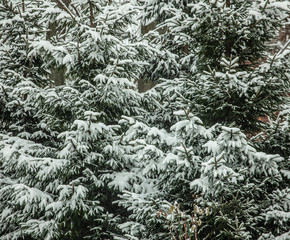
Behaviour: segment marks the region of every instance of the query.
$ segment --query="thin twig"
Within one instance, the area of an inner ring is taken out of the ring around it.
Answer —
[[[188,152],[183,142],[181,142],[182,145],[185,151],[188,161],[190,161],[190,157]]]
[[[111,78],[115,72],[118,64],[119,62],[119,54],[117,57],[117,60],[112,73],[111,74],[109,78]]]
[[[183,106],[182,109],[183,109],[188,120],[190,120],[188,113]]]
[[[8,98],[8,95],[4,87],[2,86],[1,86],[3,91],[6,98]]]
[[[108,18],[108,13],[107,13],[103,26],[100,33],[100,37],[103,33],[104,27]]]
[[[72,7],[76,13],[79,18],[80,16],[80,15],[78,11],[74,5],[72,3],[71,5]]]

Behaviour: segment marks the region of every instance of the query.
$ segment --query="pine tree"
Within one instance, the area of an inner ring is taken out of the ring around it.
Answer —
[[[122,204],[133,211],[127,232],[142,239],[161,239],[165,236],[170,239],[170,234],[156,217],[155,210],[168,211],[164,206],[164,201],[174,206],[174,201],[179,202],[190,212],[192,194],[203,193],[203,198],[212,203],[210,215],[204,219],[204,223],[199,232],[200,238],[223,239],[263,239],[271,236],[278,239],[286,236],[289,220],[287,216],[289,189],[285,184],[288,179],[289,171],[287,150],[285,155],[287,133],[288,120],[268,126],[259,119],[264,116],[274,117],[274,113],[287,108],[289,85],[289,43],[285,44],[277,53],[270,52],[269,41],[275,38],[281,26],[286,23],[290,4],[284,1],[155,1],[145,1],[144,18],[147,22],[154,21],[158,22],[156,31],[151,31],[145,36],[155,44],[158,50],[156,59],[148,70],[148,77],[160,83],[147,95],[159,93],[159,100],[162,105],[154,114],[154,125],[167,130],[169,135],[165,139],[178,135],[179,146],[173,141],[166,146],[137,131],[134,131],[134,143],[138,143],[138,138],[145,140],[135,151],[141,150],[139,168],[158,190],[151,192],[144,191],[124,194]],[[197,134],[173,113],[182,108],[188,121],[194,116],[200,117],[211,134]],[[143,150],[153,142],[157,144],[149,150],[156,152],[149,155],[155,161],[147,161]],[[259,135],[263,142],[254,137],[249,143],[244,133],[254,134],[261,130],[267,130]],[[195,159],[179,172],[188,156]],[[148,177],[146,172],[152,168],[159,170]],[[269,146],[268,142],[275,142],[275,149]],[[193,143],[187,136],[196,137]],[[176,154],[178,148],[184,155]],[[189,118],[188,107],[193,114]],[[166,32],[159,34],[160,28]],[[142,157],[146,165],[142,167]],[[145,224],[144,219],[153,224]],[[186,130],[180,135],[183,126]],[[202,147],[208,148],[208,154]],[[144,127],[145,132],[152,132]],[[284,158],[274,154],[281,154]]]
[[[256,132],[264,126],[259,117],[272,116],[277,111],[282,111],[289,91],[289,53],[287,49],[289,42],[278,52],[273,55],[270,52],[271,46],[269,42],[276,38],[281,27],[286,24],[290,4],[286,1],[224,1],[146,1],[144,8],[144,21],[158,20],[157,30],[166,28],[166,32],[160,35],[156,32],[147,33],[152,38],[160,52],[155,63],[152,68],[148,70],[155,81],[162,82],[157,88],[162,94],[163,103],[169,111],[164,118],[173,111],[179,110],[182,106],[187,107],[197,116],[203,119],[204,123],[210,126],[218,122],[228,125],[232,125],[248,132]],[[176,120],[171,119],[172,123]]]
[[[289,219],[287,213],[289,209],[289,189],[285,184],[285,174],[289,171],[286,165],[288,159],[284,159],[278,155],[268,154],[258,151],[252,147],[240,129],[225,127],[218,124],[208,129],[204,127],[200,119],[187,111],[182,110],[175,113],[179,120],[171,127],[171,131],[167,132],[133,120],[127,121],[130,126],[122,141],[131,148],[136,159],[134,171],[140,179],[132,190],[123,194],[119,203],[132,211],[128,222],[122,225],[125,232],[140,239],[172,239],[169,230],[165,228],[167,222],[157,217],[159,213],[167,213],[167,220],[171,221],[170,207],[178,203],[190,218],[195,201],[192,196],[198,196],[198,204],[203,208],[210,207],[209,215],[201,218],[201,226],[198,231],[198,236],[202,239],[208,237],[212,239],[257,239],[270,232],[277,237],[287,233]]]
[[[72,0],[69,5],[62,1],[5,1],[0,2],[0,25],[4,38],[0,46],[0,167],[0,239],[126,239],[159,240],[191,237],[203,239],[285,239],[289,233],[289,153],[288,148],[289,126],[287,97],[289,86],[289,56],[288,43],[272,56],[267,51],[269,42],[286,20],[289,4],[285,1],[180,1],[145,1],[143,21],[157,21],[157,29],[142,37],[135,35],[137,14],[140,8],[131,3],[120,4],[115,1],[88,1]],[[160,83],[152,90],[139,95],[135,83],[141,78],[155,80]],[[55,86],[51,78],[51,71],[65,67],[65,85]],[[269,115],[270,122],[261,124],[259,117]],[[51,24],[56,23],[55,32],[48,37],[53,28]],[[282,110],[274,121],[275,110]],[[255,135],[262,126],[264,131]]]
[[[118,122],[122,115],[144,115],[145,111],[141,107],[141,96],[136,90],[135,82],[139,77],[143,56],[137,53],[146,51],[143,45],[130,37],[130,30],[137,11],[134,6],[129,3],[122,5],[113,2],[109,4],[105,1],[84,1],[71,1],[70,6],[58,8],[54,1],[34,2],[29,13],[25,2],[4,1],[1,6],[5,11],[0,13],[4,20],[2,24],[9,24],[10,5],[14,9],[15,19],[19,19],[20,13],[16,9],[24,2],[25,16],[37,16],[35,23],[29,18],[19,20],[20,25],[27,22],[34,27],[33,32],[28,31],[28,54],[23,52],[25,46],[23,42],[16,49],[21,57],[15,55],[15,72],[1,48],[1,60],[5,65],[0,74],[1,93],[1,113],[0,162],[1,166],[0,177],[0,220],[4,223],[0,230],[0,239],[111,239],[121,232],[117,225],[126,215],[126,211],[112,204],[119,192],[132,187],[130,168],[133,160],[126,153],[126,147],[118,146],[122,132]],[[66,85],[55,87],[50,84],[49,71],[62,66],[66,66]],[[33,61],[30,68],[39,75],[26,75],[22,59],[33,59],[41,55],[41,63],[46,72],[41,73]],[[61,31],[57,32],[51,39],[47,40],[46,32],[50,21],[58,21]],[[12,36],[6,43],[8,47],[13,48]],[[7,30],[7,37],[11,31],[17,31],[12,28]]]
[[[289,119],[289,106],[285,105],[285,110],[280,112],[273,118],[268,118],[266,126],[263,132],[252,137],[251,142],[259,149],[266,152],[279,154],[280,155],[287,159],[290,155],[289,149],[289,140],[290,136],[289,125],[290,120]]]

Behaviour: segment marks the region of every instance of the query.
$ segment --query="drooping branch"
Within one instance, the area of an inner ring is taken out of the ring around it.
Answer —
[[[55,0],[58,4],[58,6],[69,14],[72,18],[72,19],[76,20],[75,16],[74,15],[68,8],[69,2],[70,4],[70,0],[68,0],[64,3],[62,0]]]

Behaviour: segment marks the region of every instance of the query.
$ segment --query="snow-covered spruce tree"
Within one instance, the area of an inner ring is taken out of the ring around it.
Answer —
[[[285,1],[210,1],[145,1],[145,19],[158,21],[157,31],[145,35],[156,44],[160,51],[156,61],[148,71],[149,77],[162,82],[147,94],[160,93],[160,98],[163,108],[157,110],[154,116],[155,126],[164,127],[169,130],[171,125],[177,126],[180,120],[172,113],[178,109],[188,107],[209,126],[215,125],[211,136],[205,137],[201,134],[192,133],[189,126],[178,140],[169,140],[176,134],[174,126],[169,134],[144,126],[139,123],[128,132],[128,143],[132,144],[139,161],[136,170],[139,176],[145,175],[146,182],[150,182],[150,190],[142,185],[133,192],[127,192],[119,203],[132,211],[131,221],[124,225],[129,234],[140,239],[171,239],[170,233],[164,228],[166,224],[156,217],[156,211],[166,211],[166,205],[174,205],[174,201],[180,202],[190,214],[192,202],[191,196],[200,192],[204,194],[202,198],[212,203],[212,211],[199,232],[200,238],[223,239],[255,239],[273,236],[281,239],[288,234],[289,188],[284,184],[288,173],[287,158],[283,159],[277,155],[270,155],[275,152],[260,153],[252,147],[241,130],[254,132],[262,128],[262,123],[258,118],[266,115],[273,116],[276,110],[282,110],[288,96],[289,82],[289,59],[288,42],[273,57],[269,52],[269,42],[276,34],[288,15],[289,3]],[[216,146],[215,153],[206,151],[207,146]],[[193,159],[185,168],[183,164],[188,156]],[[232,128],[215,126],[218,122],[230,125]],[[195,143],[186,138],[187,134],[196,137]],[[180,158],[175,157],[181,150],[185,154]],[[158,34],[158,29],[166,30],[162,35]],[[164,159],[172,159],[169,164]],[[152,139],[154,131],[157,135]]]
[[[48,41],[45,33],[36,39],[28,34],[33,40],[28,45],[30,57],[42,56],[43,65],[48,69],[56,68],[65,64],[67,71],[67,85],[54,87],[40,85],[38,80],[48,81],[49,77],[46,71],[39,79],[36,75],[27,76],[21,68],[16,68],[17,72],[10,73],[11,66],[3,53],[1,60],[7,68],[1,70],[1,108],[0,167],[0,219],[2,224],[0,230],[0,239],[112,239],[116,234],[121,233],[116,224],[121,219],[120,215],[126,216],[124,209],[112,204],[120,190],[130,190],[132,185],[130,169],[133,164],[132,159],[126,152],[126,146],[119,146],[121,130],[118,121],[122,115],[143,115],[145,111],[140,108],[141,98],[134,83],[138,78],[142,63],[142,57],[138,52],[144,45],[131,41],[129,32],[135,12],[134,7],[129,3],[119,5],[113,1],[109,4],[105,1],[93,1],[87,2],[74,0],[67,6],[59,7],[55,1],[47,1],[41,6],[33,6],[31,11],[37,16],[44,17],[38,19],[42,26],[49,26],[49,21],[58,21],[59,26],[65,26]],[[3,1],[4,5],[13,6],[17,9],[26,1]],[[15,62],[21,66],[20,58],[15,58]],[[16,19],[20,17],[19,11],[15,11]],[[9,48],[13,42],[6,42]],[[35,32],[40,31],[35,24]]]
[[[128,119],[119,123],[131,125],[122,139],[122,143],[126,146],[131,146],[131,152],[132,156],[135,160],[135,166],[132,170],[138,177],[140,181],[135,181],[134,188],[122,195],[122,200],[118,203],[132,211],[128,221],[120,226],[133,240],[136,236],[138,239],[172,239],[168,230],[168,223],[162,218],[158,217],[158,213],[167,213],[170,219],[173,215],[167,211],[177,202],[185,212],[184,216],[190,223],[195,198],[190,188],[190,182],[200,175],[199,171],[202,160],[201,156],[206,153],[206,149],[201,146],[212,138],[216,131],[217,125],[208,130],[202,126],[200,120],[184,110],[175,113],[177,118],[181,116],[187,116],[176,123],[172,128],[172,132],[168,133],[155,127],[151,127],[141,122]]]
[[[133,239],[172,239],[170,232],[166,227],[167,222],[157,216],[160,212],[167,213],[169,222],[171,220],[170,207],[178,203],[185,212],[189,221],[193,212],[193,205],[197,203],[200,208],[209,205],[210,213],[208,217],[202,217],[202,223],[198,232],[199,239],[246,239],[257,239],[271,233],[274,237],[286,236],[289,225],[289,218],[287,214],[289,210],[289,188],[285,183],[285,174],[289,171],[284,167],[288,160],[278,156],[259,152],[250,145],[241,130],[234,128],[223,127],[216,125],[208,129],[203,126],[201,120],[184,109],[175,113],[179,120],[171,128],[170,132],[149,127],[145,124],[131,119],[127,120],[130,127],[122,139],[122,143],[129,147],[136,158],[134,172],[138,176],[139,182],[135,181],[134,188],[122,195],[122,200],[118,203],[132,211],[128,222],[121,225],[123,230]],[[198,197],[196,203],[193,195]]]
[[[121,187],[118,181],[114,182],[115,177],[119,176],[116,170],[124,171],[122,164],[130,165],[126,159],[120,160],[120,156],[124,156],[113,146],[114,127],[96,121],[96,113],[86,111],[84,121],[76,120],[71,131],[64,132],[58,137],[64,140],[59,149],[49,147],[16,137],[6,136],[1,135],[1,163],[3,170],[1,174],[1,222],[2,220],[1,239],[18,239],[25,238],[40,239],[82,239],[86,237],[98,239],[111,238],[112,234],[118,231],[113,227],[116,220],[112,213],[111,198],[114,198],[114,191],[109,189]]]
[[[139,239],[169,239],[170,237],[165,221],[157,216],[157,213],[162,211],[166,213],[175,200],[186,202],[187,206],[193,205],[189,202],[192,199],[190,195],[185,196],[184,192],[189,193],[189,184],[183,184],[189,176],[194,176],[196,173],[197,162],[190,169],[189,158],[195,159],[195,152],[189,151],[189,157],[185,157],[187,149],[182,148],[179,141],[175,136],[155,127],[150,127],[142,122],[131,119],[125,119],[120,122],[122,125],[127,123],[130,127],[122,139],[122,143],[126,146],[131,146],[131,154],[135,161],[135,166],[131,171],[138,176],[138,181],[134,181],[134,188],[130,191],[125,192],[122,196],[122,200],[117,202],[132,211],[127,222],[121,225],[124,232],[128,234],[129,239],[136,237]],[[204,129],[201,127],[196,130],[197,136]],[[191,123],[193,126],[198,119],[193,119]]]
[[[201,173],[201,177],[195,180],[191,184],[192,187],[196,186],[201,187],[205,197],[210,194],[209,199],[217,199],[218,196],[221,202],[212,207],[214,218],[209,217],[210,221],[204,228],[206,235],[209,230],[210,239],[256,239],[264,233],[270,232],[277,236],[281,235],[288,231],[289,223],[289,217],[286,215],[289,210],[289,188],[285,183],[284,174],[288,169],[284,168],[288,160],[280,157],[279,155],[267,154],[257,151],[247,143],[245,135],[241,133],[239,129],[222,127],[223,130],[215,141],[211,141],[204,145],[211,153],[211,157],[202,164]]]
[[[43,86],[48,84],[47,79],[48,70],[40,55],[31,56],[31,52],[32,48],[31,45],[34,41],[38,41],[44,37],[46,28],[45,24],[42,24],[42,21],[46,21],[46,16],[40,11],[35,11],[35,9],[42,9],[49,6],[49,3],[45,3],[37,1],[28,4],[23,1],[6,1],[4,0],[0,2],[0,22],[1,34],[0,57],[1,66],[0,71],[2,78],[6,74],[10,74],[8,81],[10,85],[15,84],[21,81],[20,76],[23,76],[28,79],[32,79],[37,83]],[[10,78],[14,77],[14,81]],[[50,7],[53,7],[52,3]]]
[[[33,86],[36,84],[39,86],[44,86],[49,84],[48,76],[49,70],[42,58],[38,55],[30,56],[32,49],[31,45],[34,41],[38,41],[45,36],[45,25],[40,22],[45,21],[45,17],[43,16],[41,11],[37,12],[34,10],[37,8],[41,9],[45,5],[42,1],[34,2],[28,4],[23,1],[0,1],[0,27],[1,31],[0,54],[0,90],[1,88],[0,101],[1,106],[0,113],[0,126],[2,130],[12,131],[17,134],[17,132],[26,132],[32,130],[32,125],[38,122],[37,118],[31,104],[24,106],[24,102],[29,94],[27,91],[20,94],[16,93],[18,87]]]
[[[279,112],[275,118],[268,118],[264,131],[252,137],[251,140],[252,144],[257,148],[269,153],[275,153],[287,158],[290,156],[290,131],[289,127],[290,119],[289,120],[290,108],[288,104],[283,111]]]
[[[273,117],[276,110],[283,110],[288,97],[289,83],[289,43],[285,44],[279,51],[271,56],[269,52],[270,40],[275,37],[281,25],[285,24],[289,9],[289,3],[285,1],[152,1],[146,1],[145,19],[159,21],[157,28],[168,29],[162,36],[155,31],[148,34],[158,46],[161,52],[171,54],[171,58],[163,58],[154,65],[154,69],[147,71],[154,73],[150,76],[162,82],[153,90],[161,93],[160,98],[164,107],[161,111],[156,112],[155,118],[162,127],[170,128],[170,124],[178,122],[173,113],[176,109],[189,107],[194,114],[200,117],[208,127],[218,122],[240,127],[244,131],[253,132],[266,127],[260,120],[261,115]],[[252,149],[255,154],[254,163],[250,163],[251,155],[234,146],[228,160],[221,157],[222,176],[218,174],[213,166],[198,171],[202,177],[206,170],[214,180],[208,183],[214,192],[210,195],[204,197],[215,203],[212,208],[212,212],[200,232],[200,237],[205,238],[209,236],[214,239],[237,239],[258,238],[265,239],[270,235],[282,239],[288,234],[289,219],[287,213],[289,209],[289,189],[286,184],[288,180],[289,170],[287,152],[284,160],[270,154],[285,154],[285,144],[282,136],[289,135],[286,130],[279,136],[280,126],[287,126],[287,120],[274,128],[269,128],[268,132],[275,132],[276,146],[280,144],[276,140],[281,139],[281,147],[272,150],[261,142],[247,143],[243,134],[236,128],[229,128],[236,131],[240,142],[244,142],[248,149]],[[135,212],[133,218],[145,219],[143,213],[147,211],[144,206],[137,207],[140,201],[148,206],[153,205],[149,200],[142,195],[139,199],[132,203],[126,202],[127,206],[131,205]],[[248,168],[257,168],[264,161],[274,167],[270,172],[264,171],[252,173]],[[236,182],[228,182],[236,174],[236,167],[246,169],[244,173],[239,171],[235,178],[242,177]],[[214,163],[214,158],[202,153],[202,166],[211,159]],[[253,143],[258,149],[266,152],[271,155],[259,154],[250,147]],[[194,188],[183,196],[185,200],[198,190]],[[172,188],[183,189],[186,184],[172,184]],[[178,69],[177,73],[169,74],[172,69]],[[164,200],[171,197],[165,195],[159,198]],[[158,174],[157,179],[161,178],[163,174]],[[206,188],[200,190],[206,194]],[[269,142],[273,139],[270,133]],[[131,230],[132,234],[135,230],[132,226]],[[260,136],[267,138],[265,133]],[[249,179],[249,183],[242,180]],[[151,213],[154,217],[154,208]],[[215,181],[219,183],[215,187]],[[221,143],[214,138],[215,142]]]
[[[149,22],[155,20],[159,23],[154,31],[147,34],[156,44],[161,53],[156,59],[160,59],[148,71],[155,80],[162,83],[155,88],[161,92],[164,105],[168,108],[169,112],[178,110],[183,106],[189,107],[195,115],[202,118],[205,124],[209,126],[217,122],[231,124],[244,130],[253,131],[260,129],[262,124],[258,117],[265,116],[272,116],[275,111],[282,109],[289,87],[289,53],[287,49],[288,42],[279,52],[272,56],[270,54],[271,42],[278,35],[278,31],[286,24],[289,11],[289,1],[252,1],[248,0],[236,1],[225,0],[209,1],[185,1],[173,0],[171,1],[145,1],[144,10],[144,21]],[[165,33],[158,34],[158,29],[166,29]],[[169,114],[163,114],[167,119]]]

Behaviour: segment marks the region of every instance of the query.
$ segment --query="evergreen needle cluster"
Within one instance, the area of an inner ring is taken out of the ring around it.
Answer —
[[[290,39],[283,43],[276,40],[280,30],[289,26],[290,3],[286,0],[134,0],[130,1],[104,0],[52,0],[44,1],[0,0],[0,240],[106,240],[251,240],[290,240],[290,124]],[[151,81],[156,86],[144,93],[137,92],[140,81]],[[155,26],[149,32],[139,31],[145,26]]]

